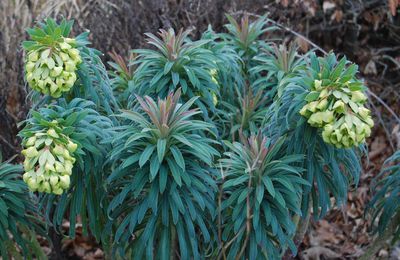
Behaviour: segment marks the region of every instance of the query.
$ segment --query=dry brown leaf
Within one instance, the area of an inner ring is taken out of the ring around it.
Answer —
[[[391,12],[392,16],[396,16],[397,12],[397,9],[400,3],[400,1],[398,0],[388,0],[388,4],[390,12]]]
[[[312,15],[310,16],[315,16],[317,8],[318,8],[316,3],[314,2],[316,1],[302,1],[302,3],[304,7],[305,10],[307,10],[308,14]]]
[[[328,248],[320,246],[315,246],[317,247],[312,247],[308,249],[303,251],[301,254],[302,259],[305,260],[320,260],[322,256],[323,258],[324,259],[335,259],[340,258],[340,255],[333,251]]]
[[[74,249],[75,256],[76,255],[80,257],[86,256],[85,255],[86,251],[83,247],[77,246],[75,246]]]
[[[397,149],[400,149],[400,124],[396,124],[392,131],[392,135],[397,145]]]
[[[323,4],[323,11],[324,13],[328,12],[336,7],[336,4],[332,2],[328,1],[324,1]]]
[[[277,0],[277,3],[280,3],[282,6],[287,7],[288,7],[289,3],[289,0]]]
[[[377,70],[375,62],[371,59],[367,64],[364,69],[364,73],[368,75],[377,75]]]
[[[310,243],[314,246],[320,246],[324,245],[331,244],[335,245],[340,243],[344,238],[344,237],[335,225],[333,221],[331,222],[326,221],[328,220],[322,220],[317,224],[318,228],[311,234],[310,239]]]
[[[296,41],[300,48],[302,52],[306,53],[309,49],[309,43],[301,37],[298,37],[297,36]]]
[[[377,136],[371,144],[371,146],[369,154],[369,159],[372,160],[378,156],[385,150],[387,145],[385,141],[385,138],[381,136]]]
[[[345,255],[352,255],[356,253],[357,251],[356,247],[355,245],[350,243],[346,243],[341,249],[341,253]]]
[[[340,22],[342,21],[343,17],[343,12],[340,10],[334,10],[336,11],[332,14],[331,19],[332,20],[334,20],[339,23]]]
[[[85,255],[82,259],[85,260],[93,260],[97,259],[94,257],[94,253],[92,252],[90,252],[86,254]]]
[[[104,253],[101,249],[97,249],[94,254],[94,257],[98,259],[99,258],[103,258],[104,257]]]
[[[384,259],[388,257],[389,256],[389,252],[385,249],[383,249],[379,251],[378,256]]]
[[[365,234],[363,234],[359,236],[357,240],[357,244],[361,245],[366,244],[369,242],[369,237]]]

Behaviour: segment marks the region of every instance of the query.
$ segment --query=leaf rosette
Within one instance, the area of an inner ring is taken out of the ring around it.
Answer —
[[[158,36],[147,32],[148,43],[156,47],[156,50],[146,49],[140,49],[132,51],[138,55],[130,64],[137,66],[132,80],[134,88],[133,91],[141,96],[146,95],[156,96],[164,98],[171,92],[181,88],[182,96],[183,100],[185,101],[197,96],[201,97],[195,103],[201,108],[204,117],[207,117],[207,111],[214,110],[214,103],[216,98],[219,94],[219,87],[212,74],[217,68],[216,60],[218,59],[211,50],[204,47],[211,40],[205,40],[191,41],[188,36],[190,32],[180,30],[177,34],[172,28],[167,31],[161,29]]]
[[[223,243],[227,259],[278,259],[288,246],[296,254],[296,248],[292,241],[296,227],[291,218],[295,214],[301,215],[300,208],[300,198],[303,185],[310,185],[300,176],[303,169],[292,165],[303,160],[303,155],[285,155],[283,147],[284,139],[280,139],[274,144],[260,133],[256,135],[253,134],[248,138],[241,134],[240,142],[228,143],[229,150],[225,154],[225,158],[221,159],[222,170],[224,183],[222,187],[225,197],[221,205],[222,215],[225,220],[222,236]]]
[[[137,97],[140,107],[139,112],[124,110],[120,116],[127,121],[119,127],[121,132],[113,139],[114,148],[110,157],[115,167],[113,172],[108,179],[117,194],[111,202],[108,209],[111,219],[121,218],[115,236],[115,240],[118,246],[130,247],[136,259],[141,259],[145,253],[147,258],[152,259],[155,253],[162,259],[169,259],[170,255],[175,253],[172,248],[177,248],[182,259],[198,259],[206,250],[206,245],[211,239],[211,233],[213,229],[212,219],[215,214],[215,203],[214,198],[217,187],[212,168],[213,158],[219,154],[212,146],[213,140],[206,137],[205,133],[211,133],[212,125],[192,118],[201,112],[197,109],[190,109],[197,97],[191,98],[187,103],[179,104],[180,89],[174,94],[169,94],[166,99],[160,99],[156,102],[148,96],[144,98]]]

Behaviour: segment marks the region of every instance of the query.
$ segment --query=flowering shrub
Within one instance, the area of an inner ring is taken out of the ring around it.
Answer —
[[[93,203],[100,200],[105,194],[105,188],[102,184],[105,177],[103,170],[103,166],[109,146],[99,144],[104,140],[111,137],[112,120],[99,114],[95,109],[95,103],[79,98],[75,98],[69,102],[64,99],[60,99],[53,103],[32,112],[32,116],[26,120],[24,129],[20,132],[24,145],[31,147],[22,151],[26,156],[24,165],[26,172],[23,177],[31,190],[49,193],[39,195],[39,206],[45,208],[48,219],[52,218],[52,225],[62,228],[63,214],[54,215],[54,212],[64,212],[69,211],[69,216],[71,223],[75,224],[77,215],[83,215],[88,216],[86,220],[94,235],[100,237],[100,225],[106,224],[99,219],[106,210]],[[70,229],[70,236],[75,235],[75,229]],[[61,195],[56,197],[52,194]]]
[[[210,28],[197,40],[191,40],[189,31],[160,30],[159,35],[146,34],[152,49],[134,50],[128,66],[118,54],[113,54],[112,70],[107,73],[97,50],[88,47],[87,32],[71,39],[72,22],[63,21],[59,24],[50,19],[28,31],[32,40],[24,43],[26,54],[26,79],[30,87],[33,106],[21,130],[25,171],[23,178],[42,212],[37,214],[58,232],[62,232],[63,219],[68,218],[70,222],[68,237],[74,237],[76,220],[80,217],[84,235],[93,235],[109,257],[161,259],[277,259],[282,257],[288,248],[296,255],[297,249],[293,239],[302,217],[305,221],[312,212],[317,219],[324,216],[332,205],[345,202],[349,186],[357,184],[361,170],[360,157],[365,139],[370,135],[373,122],[366,105],[365,86],[356,77],[357,67],[343,58],[338,62],[334,53],[318,58],[312,53],[299,55],[294,45],[278,46],[265,40],[265,35],[274,30],[263,16],[252,23],[247,16],[238,23],[228,15],[227,33],[217,33]]]

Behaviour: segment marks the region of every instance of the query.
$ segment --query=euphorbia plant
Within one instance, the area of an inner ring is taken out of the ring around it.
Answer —
[[[41,221],[38,217],[38,211],[36,205],[32,201],[25,185],[21,178],[22,167],[19,165],[13,165],[7,162],[1,162],[1,155],[0,158],[0,257],[5,260],[12,259],[22,259],[22,257],[29,259],[37,258],[44,259],[45,256],[36,238],[36,235],[45,235],[44,227]]]
[[[258,55],[254,57],[254,60],[258,61],[258,64],[250,69],[250,73],[253,75],[263,75],[252,83],[252,88],[257,90],[262,89],[266,92],[269,99],[272,100],[277,94],[280,95],[288,82],[292,77],[296,77],[300,71],[304,70],[305,62],[305,57],[300,56],[297,52],[297,46],[293,43],[288,46],[284,45],[279,45],[274,44],[268,48],[263,48]]]
[[[294,46],[279,48],[261,39],[270,30],[264,17],[252,22],[245,16],[239,24],[229,16],[228,34],[218,34],[209,29],[200,40],[190,40],[188,31],[160,30],[159,37],[147,33],[148,41],[156,49],[139,49],[129,66],[115,54],[116,62],[110,64],[116,71],[108,76],[97,51],[87,47],[87,33],[69,39],[72,23],[64,21],[59,24],[50,19],[28,32],[33,41],[24,44],[27,51],[26,77],[33,90],[33,107],[20,134],[26,158],[24,178],[31,190],[39,193],[39,206],[49,224],[61,233],[62,222],[67,217],[70,222],[69,236],[74,237],[76,220],[80,217],[85,235],[94,235],[109,257],[201,259],[207,258],[278,259],[289,247],[294,254],[297,249],[292,241],[300,216],[308,218],[311,201],[315,217],[322,217],[331,206],[331,196],[340,204],[345,201],[349,185],[357,183],[360,171],[359,151],[373,124],[365,104],[364,86],[356,77],[356,67],[343,59],[338,62],[333,54],[318,59],[313,54],[299,55]],[[129,109],[116,113],[119,104]],[[225,157],[218,163],[217,159],[223,152]]]
[[[77,148],[77,144],[72,141],[67,135],[63,133],[64,128],[59,126],[58,122],[56,119],[50,122],[46,122],[41,130],[37,125],[33,125],[26,137],[32,135],[28,138],[25,138],[25,143],[26,149],[21,152],[25,157],[24,167],[26,172],[25,172],[23,177],[30,190],[57,194],[59,195],[63,193],[64,189],[68,189],[70,184],[70,177],[75,159],[73,154]],[[32,128],[36,128],[33,132]]]
[[[134,66],[128,66],[123,57],[114,52],[109,53],[113,61],[108,62],[109,66],[111,66],[113,70],[109,71],[110,81],[113,91],[114,96],[119,99],[118,100],[120,107],[126,107],[133,88],[131,85],[133,84],[132,77],[133,79],[133,72]]]
[[[27,120],[23,122],[25,128],[19,133],[23,140],[26,172],[23,176],[31,191],[39,191],[39,208],[52,228],[52,240],[54,236],[54,230],[62,234],[61,227],[64,219],[69,218],[71,225],[68,236],[75,237],[75,225],[78,215],[82,221],[83,233],[94,235],[98,242],[107,218],[105,209],[107,204],[104,180],[107,167],[102,164],[110,146],[100,143],[110,136],[110,127],[116,122],[115,118],[107,118],[118,105],[112,92],[110,80],[97,50],[88,47],[87,32],[81,34],[75,38],[69,36],[73,25],[72,21],[62,20],[60,24],[49,18],[28,31],[31,41],[24,41],[23,46],[26,51],[25,71],[28,84],[33,90],[30,95],[34,108],[29,112]]]
[[[224,181],[222,188],[224,199],[221,205],[222,219],[221,251],[220,255],[224,255],[224,259],[278,259],[289,246],[294,254],[298,251],[291,240],[296,230],[296,226],[291,217],[296,214],[301,215],[300,208],[300,201],[303,185],[309,184],[300,177],[303,169],[294,165],[303,159],[303,155],[286,155],[283,147],[284,139],[279,139],[274,143],[271,139],[263,136],[260,132],[256,135],[252,135],[248,138],[241,134],[240,142],[228,143],[229,150],[225,153],[225,158],[220,160],[222,167],[222,177]]]
[[[322,136],[325,142],[332,144],[339,148],[350,148],[364,143],[366,137],[369,137],[374,123],[370,115],[370,110],[364,107],[367,98],[363,91],[365,87],[361,81],[357,80],[354,76],[357,70],[357,66],[353,63],[347,67],[348,61],[343,57],[338,63],[336,58],[332,52],[326,59],[318,60],[315,55],[311,55],[311,69],[308,70],[309,77],[305,78],[304,82],[311,87],[309,92],[305,98],[308,103],[301,108],[300,114],[308,118],[308,123],[312,126],[322,128]]]
[[[237,88],[237,100],[232,104],[222,100],[220,106],[222,110],[219,110],[220,116],[220,124],[224,127],[220,127],[220,133],[224,139],[233,141],[238,139],[239,131],[247,135],[257,132],[263,126],[268,109],[267,102],[268,104],[268,99],[265,95],[265,91],[260,90],[253,94],[254,90],[248,87],[247,93],[241,94]]]
[[[113,224],[118,227],[115,234],[115,246],[123,249],[136,259],[147,258],[152,258],[156,255],[162,259],[169,259],[177,254],[183,259],[204,257],[208,244],[213,236],[213,218],[216,208],[215,201],[216,183],[214,178],[215,172],[212,168],[215,156],[219,154],[213,147],[214,140],[205,137],[207,133],[211,133],[212,125],[192,118],[201,112],[197,109],[190,109],[197,98],[191,98],[187,103],[179,103],[181,93],[179,88],[175,94],[170,94],[164,99],[159,99],[157,103],[150,97],[141,98],[137,96],[137,100],[140,105],[139,111],[125,110],[119,115],[124,121],[118,129],[118,133],[112,141],[114,148],[110,155],[114,169],[108,180],[115,195],[108,208],[110,218],[109,229]]]
[[[49,193],[40,195],[40,205],[44,210],[49,222],[60,231],[65,212],[69,209],[69,217],[71,225],[75,225],[78,215],[82,216],[84,232],[88,233],[89,226],[92,234],[99,239],[101,231],[105,221],[105,212],[99,203],[105,195],[103,183],[105,176],[103,161],[110,146],[98,144],[110,137],[112,124],[111,120],[94,110],[95,104],[89,101],[77,98],[68,103],[62,99],[58,100],[56,104],[32,112],[32,117],[26,120],[24,129],[20,133],[24,144],[30,147],[23,152],[26,156],[24,178],[31,190]],[[76,229],[71,228],[68,233],[73,237]]]
[[[372,234],[376,235],[375,239],[367,249],[360,259],[363,260],[373,259],[382,247],[389,241],[392,245],[399,240],[400,236],[400,157],[400,151],[397,151],[384,162],[380,173],[374,180],[372,184],[372,188],[374,191],[373,197],[367,206],[367,213],[370,213],[371,217],[371,226]]]
[[[203,46],[214,54],[215,58],[212,62],[215,62],[216,68],[210,71],[213,80],[218,86],[219,97],[215,96],[214,103],[218,110],[222,101],[232,103],[236,100],[237,89],[242,87],[244,84],[244,77],[242,74],[242,60],[235,50],[234,46],[228,45],[223,34],[214,32],[210,26],[202,35],[201,39],[208,42]],[[214,124],[218,124],[218,119],[213,119]]]
[[[400,234],[400,191],[399,187],[400,181],[400,151],[398,151],[387,159],[384,164],[381,172],[379,176],[378,175],[374,184],[375,192],[374,196],[369,205],[369,209],[372,213],[373,221],[379,220],[375,230],[382,234],[391,222],[394,221],[394,225],[390,231],[395,235],[395,239],[398,239]]]
[[[210,41],[206,40],[191,41],[188,37],[190,31],[185,31],[181,30],[176,34],[172,28],[167,31],[161,29],[158,37],[150,33],[146,34],[148,38],[148,43],[156,47],[156,50],[144,49],[133,50],[137,57],[132,61],[132,65],[138,66],[134,73],[133,82],[134,89],[132,91],[141,95],[153,95],[161,97],[166,97],[169,92],[181,88],[182,96],[186,101],[195,96],[200,96],[199,100],[195,103],[202,108],[204,116],[207,116],[208,109],[214,110],[214,96],[218,94],[218,86],[212,76],[212,70],[217,70],[214,53],[203,46]]]
[[[243,63],[242,64],[243,73],[248,77],[249,70],[255,66],[256,66],[257,62],[254,58],[257,54],[259,54],[262,48],[268,48],[267,44],[262,38],[263,34],[269,31],[273,31],[275,28],[271,26],[267,26],[267,21],[265,17],[261,17],[254,22],[250,22],[249,16],[245,15],[241,18],[240,23],[235,20],[231,15],[225,15],[229,21],[229,23],[225,25],[229,33],[224,35],[226,38],[227,44],[231,45],[242,59]]]
[[[323,137],[323,132],[315,124],[311,124],[302,114],[306,115],[303,108],[307,103],[319,98],[322,89],[329,92],[330,100],[324,105],[326,109],[333,108],[336,98],[329,86],[338,87],[345,85],[354,86],[357,91],[364,90],[363,84],[354,77],[357,71],[355,66],[347,63],[345,59],[338,63],[334,55],[330,54],[329,56],[318,58],[314,55],[307,61],[307,65],[281,79],[286,83],[281,85],[281,90],[277,92],[276,100],[272,105],[268,118],[267,129],[274,135],[286,134],[288,136],[286,144],[288,154],[296,153],[305,154],[305,159],[301,165],[307,170],[303,172],[303,178],[312,185],[305,188],[302,199],[302,211],[306,217],[310,211],[310,201],[312,201],[314,217],[322,217],[332,205],[330,196],[333,196],[338,204],[344,203],[346,199],[349,185],[357,184],[361,170],[359,151],[363,150],[362,146],[357,147],[358,141],[347,145],[348,149],[340,149],[334,145]],[[341,113],[321,117],[321,124],[335,120],[335,115],[340,119]],[[325,87],[314,92],[315,82],[321,82]],[[348,125],[357,124],[357,120]],[[361,137],[360,142],[365,140]]]

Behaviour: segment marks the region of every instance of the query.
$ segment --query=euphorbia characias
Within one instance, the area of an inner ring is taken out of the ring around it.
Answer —
[[[37,192],[32,197],[38,197],[38,203],[46,218],[54,228],[60,229],[64,218],[68,218],[63,214],[68,214],[70,224],[74,226],[78,215],[83,217],[82,224],[84,233],[90,232],[99,242],[106,216],[104,208],[97,204],[106,194],[102,185],[103,176],[108,172],[103,164],[110,145],[99,145],[111,132],[112,121],[108,117],[118,105],[115,98],[112,94],[111,83],[100,57],[101,53],[94,49],[88,47],[88,32],[81,33],[75,38],[70,38],[73,21],[62,20],[59,24],[50,18],[43,23],[39,22],[37,26],[27,30],[31,40],[23,42],[23,46],[26,52],[25,76],[29,86],[33,89],[29,96],[34,108],[28,114],[27,119],[23,122],[24,128],[19,134],[23,140],[25,160],[25,172],[23,178],[32,192]],[[75,237],[75,229],[71,228],[68,233],[70,237]]]
[[[115,237],[117,247],[127,247],[132,249],[133,254],[132,259],[153,259],[156,254],[158,259],[170,259],[178,253],[182,259],[200,259],[210,242],[213,231],[213,216],[215,216],[215,204],[214,195],[217,187],[212,166],[214,157],[219,156],[218,151],[211,145],[215,142],[207,136],[211,131],[212,125],[193,118],[201,112],[197,109],[190,109],[197,98],[191,98],[187,103],[180,103],[181,91],[179,88],[175,94],[171,93],[166,98],[155,101],[147,95],[145,98],[137,97],[140,107],[137,111],[124,110],[120,117],[126,119],[119,129],[120,131],[113,139],[114,148],[110,157],[115,169],[108,179],[118,193],[110,203],[108,210],[110,219],[120,219]]]
[[[294,253],[296,249],[291,239],[296,229],[295,225],[292,221],[291,216],[300,213],[299,203],[302,186],[309,184],[301,178],[302,168],[292,166],[302,160],[303,155],[285,155],[283,147],[284,139],[280,139],[275,143],[260,133],[256,135],[252,134],[248,138],[240,132],[240,142],[226,143],[229,148],[221,162],[223,176],[225,180],[222,187],[226,199],[221,203],[222,217],[224,228],[220,238],[224,249],[220,254],[226,259],[277,259],[289,246]]]
[[[338,62],[333,54],[319,59],[313,54],[300,57],[294,48],[275,48],[260,38],[273,27],[266,27],[267,21],[264,17],[252,23],[245,17],[240,24],[228,17],[231,23],[227,28],[230,34],[216,34],[210,28],[200,41],[191,41],[188,31],[161,30],[158,36],[147,34],[149,43],[157,50],[142,49],[133,51],[139,55],[131,61],[130,68],[120,61],[111,82],[97,51],[87,47],[87,33],[70,39],[71,22],[63,21],[58,25],[52,18],[27,31],[33,41],[24,42],[26,78],[38,99],[32,98],[35,109],[31,111],[21,132],[25,171],[23,178],[30,190],[47,193],[38,195],[40,208],[44,209],[45,219],[60,230],[64,219],[68,217],[71,224],[69,235],[74,238],[76,220],[81,216],[83,233],[93,235],[109,255],[134,258],[185,259],[227,258],[246,259],[279,259],[289,247],[294,254],[297,246],[292,242],[298,218],[309,215],[311,202],[315,217],[323,216],[331,206],[332,196],[338,203],[345,201],[349,185],[359,180],[360,164],[357,149],[336,149],[354,147],[364,142],[371,133],[373,122],[365,103],[364,84],[355,77],[357,67],[343,59]],[[117,114],[117,100],[129,109]],[[218,163],[217,159],[221,153],[225,155]],[[221,190],[217,199],[218,185]]]
[[[26,80],[31,88],[44,94],[57,98],[61,96],[63,92],[68,92],[73,86],[77,78],[76,70],[78,65],[82,62],[79,50],[76,48],[77,42],[74,38],[67,37],[71,28],[72,23],[64,21],[58,26],[52,19],[47,19],[46,23],[42,24],[38,27],[27,30],[32,40],[24,43],[24,47],[27,52],[25,63]]]
[[[156,50],[138,49],[133,52],[138,55],[131,63],[137,66],[132,79],[133,87],[132,91],[141,95],[155,95],[163,98],[167,96],[169,92],[181,88],[182,96],[182,100],[188,100],[193,97],[197,96],[201,97],[196,101],[196,105],[202,110],[204,118],[207,118],[207,111],[215,109],[215,100],[218,93],[218,86],[213,77],[211,71],[217,69],[215,61],[219,59],[212,52],[204,47],[209,41],[205,40],[191,41],[189,38],[190,30],[185,31],[181,30],[176,33],[172,28],[167,31],[162,30],[158,33],[159,37],[150,33],[146,34],[148,43],[156,47]],[[134,94],[130,98],[135,99]]]

